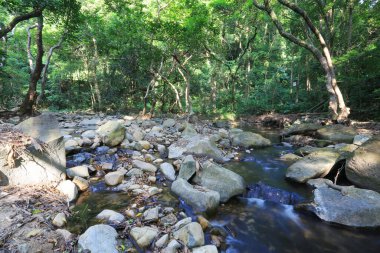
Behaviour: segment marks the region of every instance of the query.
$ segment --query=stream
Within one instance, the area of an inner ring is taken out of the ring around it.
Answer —
[[[294,211],[293,206],[280,204],[253,198],[238,197],[219,207],[218,212],[213,216],[207,218],[213,226],[218,228],[226,234],[227,247],[222,251],[230,253],[239,252],[258,252],[262,253],[269,252],[306,252],[310,253],[315,252],[356,252],[377,253],[380,249],[380,230],[352,229],[324,222],[311,214]],[[289,164],[279,159],[280,155],[294,151],[292,147],[285,146],[280,143],[278,130],[250,129],[252,131],[259,133],[268,138],[274,143],[272,147],[254,150],[249,154],[245,153],[240,161],[231,161],[223,166],[241,175],[249,186],[260,181],[268,185],[298,194],[306,199],[310,199],[313,191],[305,185],[295,184],[285,180],[285,172]],[[125,210],[131,200],[128,194],[116,191],[106,185],[101,181],[91,185],[90,190],[80,196],[73,211],[78,211],[79,215],[74,216],[69,222],[69,230],[78,233],[83,232],[88,226],[96,224],[95,216],[104,209],[111,209],[117,211]],[[189,216],[193,215],[191,209],[169,193],[169,187],[163,187],[164,191],[160,198],[155,196],[154,200],[167,206],[181,207]],[[210,234],[206,234],[206,241],[210,242]]]

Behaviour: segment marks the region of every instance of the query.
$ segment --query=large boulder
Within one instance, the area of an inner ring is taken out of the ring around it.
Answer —
[[[171,187],[171,191],[173,192],[185,201],[188,205],[192,206],[195,212],[210,212],[214,211],[218,207],[220,199],[220,195],[218,192],[204,188],[197,187],[197,188],[194,187],[184,179],[179,178],[175,181],[174,181]]]
[[[353,183],[359,186],[380,192],[380,138],[374,138],[364,143],[362,146],[355,150],[353,154],[346,162],[345,172],[348,179]]]
[[[8,156],[11,149],[11,145],[4,145],[0,144],[0,185],[34,185],[38,184],[45,185],[51,185],[65,179],[66,157],[63,137],[60,132],[58,122],[54,115],[50,114],[43,114],[36,117],[32,117],[22,122],[14,128],[18,131],[20,131],[25,134],[44,143],[41,150],[37,145],[30,145],[26,146],[25,154],[15,162],[15,167],[11,167],[8,163]]]
[[[214,142],[210,141],[210,139],[206,137],[199,137],[195,136],[195,138],[191,138],[190,141],[186,147],[186,153],[202,156],[206,156],[215,159],[216,161],[223,162],[224,160],[223,153],[217,147]]]
[[[314,190],[314,203],[308,207],[320,218],[326,221],[354,227],[380,227],[380,194],[374,191],[350,187],[340,187],[341,190],[334,189],[327,187],[320,187]]]
[[[178,177],[183,179],[188,180],[195,174],[196,170],[196,162],[193,157],[192,155],[187,155],[189,156],[186,156],[181,165]]]
[[[332,141],[336,143],[353,143],[354,138],[357,133],[356,132],[352,127],[349,127],[341,125],[330,125],[320,128],[317,132],[317,136],[321,139]]]
[[[95,225],[88,228],[85,233],[80,236],[78,241],[78,245],[81,250],[88,250],[92,253],[118,253],[117,246],[117,241],[116,239],[118,235],[116,230],[112,227],[108,225]]]
[[[236,132],[238,133],[231,134],[232,141],[232,145],[247,148],[257,148],[266,147],[271,145],[271,141],[270,140],[263,137],[261,135],[250,132]]]
[[[220,195],[220,201],[224,202],[228,201],[231,197],[242,194],[245,190],[245,184],[244,180],[241,176],[210,161],[205,161],[207,162],[202,163],[201,170],[197,172],[195,178],[194,176],[193,182],[214,191],[217,191]]]
[[[310,123],[303,123],[299,124],[294,124],[292,125],[288,128],[283,131],[282,135],[286,136],[291,135],[305,135],[314,133],[316,131],[322,127],[320,124]]]
[[[330,171],[338,160],[340,155],[338,152],[331,150],[320,150],[314,152],[299,160],[290,166],[287,170],[286,174],[286,178],[298,182],[302,183],[306,183],[310,179],[326,176]]]
[[[102,141],[105,145],[113,147],[118,145],[124,140],[125,134],[125,129],[123,125],[120,122],[116,121],[108,121],[103,125],[98,128],[96,132],[101,137]]]

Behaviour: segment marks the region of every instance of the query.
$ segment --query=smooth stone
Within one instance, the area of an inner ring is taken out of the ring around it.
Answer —
[[[177,218],[174,214],[170,213],[172,214],[169,214],[165,216],[160,219],[160,223],[165,226],[169,226],[173,225],[177,222]]]
[[[96,218],[101,220],[105,220],[112,223],[121,223],[125,221],[125,216],[115,211],[107,209],[106,209],[104,210],[96,216]]]
[[[136,168],[140,169],[145,172],[153,172],[153,173],[157,171],[157,167],[152,164],[148,163],[138,160],[133,160],[132,162],[133,166],[138,167]]]
[[[58,230],[54,230],[64,238],[65,242],[69,242],[73,240],[73,236],[74,237],[72,233],[65,229],[56,229]]]
[[[88,250],[92,253],[118,253],[117,246],[117,240],[118,234],[114,228],[108,225],[99,224],[101,225],[95,225],[90,227],[79,237],[78,244],[80,250]]]
[[[165,128],[169,128],[174,126],[176,123],[177,122],[173,119],[169,119],[171,118],[167,119],[163,122],[162,126]]]
[[[108,121],[103,125],[99,127],[96,131],[97,133],[101,137],[102,141],[106,146],[113,147],[118,145],[124,140],[125,134],[125,129],[123,125],[120,122],[116,121]]]
[[[114,186],[120,184],[124,178],[124,174],[121,173],[117,171],[115,172],[111,172],[105,175],[104,180],[105,178],[105,183],[110,186]]]
[[[346,161],[345,172],[347,179],[356,185],[365,188],[380,192],[380,137],[372,138],[374,139],[369,140],[353,152],[353,153]]]
[[[176,179],[175,172],[173,165],[169,163],[165,162],[165,163],[160,164],[160,170],[165,177],[166,178],[169,180],[174,181]]]
[[[178,240],[172,239],[169,243],[167,247],[164,249],[163,249],[162,253],[177,253],[177,250],[181,248],[181,244],[177,241]]]
[[[320,139],[323,139],[332,141],[338,143],[353,143],[354,138],[357,134],[355,130],[351,127],[347,127],[342,125],[331,125],[329,126],[325,126],[317,130],[317,134]]]
[[[191,222],[173,233],[173,237],[178,240],[181,240],[187,247],[192,248],[204,245],[205,241],[204,234],[202,228],[200,224],[196,222]]]
[[[284,136],[291,135],[303,135],[310,134],[315,132],[322,127],[320,124],[308,123],[302,123],[300,124],[294,124],[292,125],[288,128],[283,131],[282,135],[286,135]]]
[[[145,211],[143,215],[144,219],[144,221],[154,221],[158,220],[159,216],[159,207],[153,207],[155,208],[151,208]]]
[[[219,205],[220,198],[220,194],[216,191],[211,190],[204,188],[201,190],[196,189],[190,184],[185,180],[180,178],[173,182],[170,190],[180,197],[188,204],[193,207],[195,212],[202,212],[206,211],[207,212],[216,210]]]
[[[258,134],[250,132],[242,132],[234,134],[231,135],[232,141],[232,145],[247,148],[256,148],[267,147],[271,145],[271,141],[270,140],[265,138]]]
[[[73,183],[78,187],[80,191],[85,191],[89,188],[89,184],[88,180],[85,179],[77,176],[75,176],[73,180]]]
[[[165,234],[156,241],[155,246],[159,248],[163,248],[167,243],[169,239],[169,234]]]
[[[151,145],[148,141],[140,140],[142,141],[137,141],[135,144],[135,149],[139,151],[146,149],[144,150],[146,150],[150,149],[150,145]]]
[[[286,174],[286,178],[301,183],[306,183],[307,180],[315,178],[322,177],[326,176],[330,171],[338,160],[340,155],[338,152],[325,150],[320,150],[312,153],[301,159],[290,166],[287,170]]]
[[[191,154],[185,157],[185,158],[181,164],[178,177],[184,179],[188,181],[194,175],[196,171],[196,162]]]
[[[63,194],[67,196],[68,203],[76,199],[78,194],[78,189],[76,185],[71,181],[69,180],[64,180],[66,181],[62,181],[57,187],[57,191],[58,190]]]
[[[53,224],[54,225],[58,227],[62,227],[67,223],[66,216],[64,213],[58,213],[54,218],[52,222]]]
[[[157,236],[158,234],[158,230],[155,228],[145,226],[143,227],[135,227],[131,229],[130,234],[131,236],[141,248],[145,248],[149,246]]]
[[[84,132],[80,135],[85,138],[94,139],[96,136],[97,135],[95,130],[88,130]]]
[[[373,137],[369,135],[358,134],[360,135],[355,135],[354,137],[353,144],[360,146],[364,144],[367,141]]]
[[[84,178],[88,178],[90,176],[89,174],[88,167],[84,165],[79,165],[81,166],[77,166],[67,169],[66,172],[68,176],[68,177],[73,178],[76,176]]]
[[[234,172],[224,168],[210,161],[205,161],[207,162],[202,163],[202,168],[196,175],[193,180],[195,183],[214,191],[218,192],[220,195],[220,202],[227,202],[231,197],[242,194],[245,190],[246,185],[243,178],[239,175]]]
[[[174,231],[179,229],[188,224],[192,222],[192,218],[191,217],[187,217],[179,221],[174,225],[173,229]]]

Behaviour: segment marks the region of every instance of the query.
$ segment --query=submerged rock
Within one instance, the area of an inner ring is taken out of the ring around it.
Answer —
[[[375,138],[364,143],[362,146],[355,150],[353,154],[346,162],[345,172],[348,179],[353,183],[359,186],[380,192],[380,138]]]
[[[244,180],[241,176],[210,161],[207,161],[203,163],[202,162],[201,171],[197,172],[195,178],[194,176],[193,182],[214,191],[217,191],[220,195],[220,201],[224,202],[228,201],[231,197],[242,194],[245,190],[245,184]]]
[[[267,185],[261,182],[258,183],[253,185],[249,185],[248,188],[249,189],[246,195],[246,197],[251,198],[256,198],[271,201],[277,203],[289,205],[294,205],[300,203],[304,201],[304,198],[295,193],[290,192],[277,188]]]
[[[118,253],[117,247],[117,243],[116,239],[118,235],[115,229],[108,225],[95,225],[88,228],[85,233],[80,236],[78,241],[78,245],[81,250],[88,250],[92,253]]]
[[[263,137],[261,135],[250,132],[239,132],[237,133],[231,134],[232,140],[232,145],[247,148],[252,148],[250,147],[256,148],[267,147],[271,145],[271,141],[270,140]]]
[[[309,207],[319,218],[326,221],[354,227],[380,227],[380,194],[374,191],[350,187],[341,187],[340,185],[341,190],[333,189],[329,187],[321,187],[314,190],[314,204]]]
[[[183,179],[179,178],[175,181],[174,181],[171,187],[171,191],[173,192],[181,198],[188,204],[193,207],[195,212],[203,212],[214,211],[218,207],[220,199],[220,194],[215,191],[203,188],[196,188]]]
[[[286,178],[290,179],[297,182],[304,183],[308,180],[314,178],[323,177],[327,175],[333,167],[337,161],[340,155],[338,152],[326,150],[320,150],[312,153],[291,165],[287,170],[286,174]]]

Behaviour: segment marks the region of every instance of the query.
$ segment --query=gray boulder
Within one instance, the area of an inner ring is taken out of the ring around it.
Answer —
[[[193,125],[189,123],[185,123],[185,127],[183,131],[182,132],[182,136],[189,137],[196,135],[197,135],[197,132],[193,126]]]
[[[369,140],[361,146],[357,149],[356,149],[352,155],[346,162],[345,172],[348,179],[353,183],[359,186],[380,192],[380,137]]]
[[[178,177],[183,179],[188,180],[195,174],[196,170],[196,162],[193,157],[194,156],[189,155],[187,156],[186,156],[181,165]]]
[[[116,121],[108,121],[103,125],[98,128],[96,132],[101,138],[103,143],[106,145],[111,147],[119,145],[124,139],[125,135],[125,129],[123,125],[120,122]]]
[[[130,234],[132,237],[141,248],[145,248],[149,246],[158,235],[158,231],[156,228],[150,227],[144,226],[146,227],[135,227],[131,229]]]
[[[336,143],[349,143],[349,144],[353,143],[354,138],[357,133],[356,132],[352,127],[348,127],[341,125],[329,125],[331,126],[327,126],[320,128],[317,132],[317,136],[321,139],[328,140],[332,141]]]
[[[211,141],[206,137],[196,136],[193,138],[191,138],[189,143],[187,144],[185,152],[191,154],[203,156],[206,156],[214,159],[217,161],[221,162],[225,161],[223,154],[217,147],[215,143]]]
[[[88,228],[85,233],[80,236],[78,241],[78,245],[81,250],[88,250],[92,253],[118,253],[117,246],[117,241],[116,239],[118,235],[115,229],[108,225],[95,225]]]
[[[261,135],[250,132],[239,132],[237,133],[231,134],[232,141],[232,145],[247,148],[256,148],[267,147],[271,145],[271,141],[270,140],[263,137]]]
[[[380,227],[380,194],[374,191],[349,187],[339,187],[342,189],[340,190],[333,189],[329,187],[321,187],[314,190],[314,204],[310,205],[310,209],[320,218],[326,221],[340,224],[353,227]]]
[[[207,161],[203,163],[202,162],[201,171],[197,172],[195,178],[194,176],[193,182],[214,191],[218,192],[220,195],[220,202],[227,202],[231,197],[242,194],[245,190],[246,186],[244,180],[241,176],[210,161]]]
[[[205,241],[204,234],[202,228],[200,224],[196,222],[191,222],[173,233],[173,237],[178,240],[181,240],[188,248],[192,248],[197,247],[204,245]]]
[[[32,117],[22,122],[18,125],[15,128],[28,135],[45,143],[45,144],[42,150],[38,150],[33,144],[26,147],[26,152],[28,155],[23,156],[20,162],[16,162],[15,167],[11,168],[7,160],[11,147],[0,145],[0,185],[52,185],[66,178],[66,157],[63,137],[59,129],[59,123],[53,114],[43,114],[37,117]]]
[[[145,172],[153,172],[153,173],[157,171],[157,167],[152,164],[148,163],[138,160],[133,160],[132,162],[135,167]]]
[[[315,178],[322,177],[326,176],[330,171],[338,160],[340,154],[335,151],[324,150],[320,150],[314,152],[299,160],[290,166],[287,170],[286,174],[286,178],[298,182],[302,183],[306,183],[307,180]]]
[[[160,170],[165,177],[166,178],[169,180],[174,181],[176,177],[174,168],[172,164],[165,162],[167,163],[164,163],[160,164]]]
[[[314,133],[314,132],[323,127],[319,124],[311,123],[303,123],[299,124],[294,124],[292,125],[288,128],[284,130],[282,134],[286,136],[289,135],[296,135],[301,134],[301,135]]]
[[[214,211],[218,207],[220,199],[220,195],[218,192],[204,188],[199,188],[201,187],[195,188],[185,180],[180,178],[179,178],[175,181],[174,181],[171,187],[171,191],[173,192],[181,198],[188,204],[193,207],[195,212],[207,212]]]
[[[168,128],[173,127],[176,123],[177,122],[173,119],[169,119],[171,118],[167,119],[163,122],[162,126],[164,127],[162,128]]]

